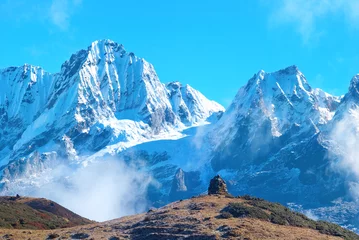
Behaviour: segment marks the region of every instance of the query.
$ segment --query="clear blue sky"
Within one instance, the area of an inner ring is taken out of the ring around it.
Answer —
[[[245,84],[250,77],[261,69],[270,72],[295,64],[305,75],[312,86],[322,88],[332,94],[344,94],[347,90],[351,77],[359,71],[359,2],[355,0],[328,0],[324,1],[304,0],[261,0],[255,1],[225,0],[221,1],[215,0],[107,0],[105,5],[95,0],[0,0],[0,24],[1,28],[0,49],[0,68],[28,63],[41,66],[47,71],[58,72],[62,63],[78,50],[85,48],[94,40],[108,38],[124,45],[126,49],[154,64],[162,83],[176,80],[192,85],[210,98],[227,106],[239,88]]]

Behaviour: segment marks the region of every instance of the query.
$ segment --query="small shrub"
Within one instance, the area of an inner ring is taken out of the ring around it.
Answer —
[[[120,240],[120,238],[115,236],[113,236],[108,239],[110,240]]]
[[[285,219],[278,215],[273,213],[271,213],[270,217],[270,221],[275,224],[282,225],[289,225],[287,221]]]
[[[261,201],[265,201],[266,200],[257,197],[253,197],[249,195],[245,194],[247,195],[240,196],[238,197],[243,199],[246,200]]]
[[[237,237],[235,238],[241,237],[241,232],[237,229],[230,229],[232,230],[228,231],[227,236],[232,237]]]
[[[85,233],[78,233],[74,234],[70,237],[73,239],[85,239],[89,237],[89,234]]]
[[[359,239],[359,236],[354,233],[335,224],[323,221],[317,221],[316,224],[316,231],[317,229],[320,233],[329,235],[341,237],[345,239]]]
[[[270,219],[271,222],[275,224],[284,225],[289,225],[299,227],[308,227],[314,229],[315,229],[315,221],[312,220],[307,217],[303,214],[291,211],[291,210],[278,203],[273,203],[263,200],[258,201],[254,200],[249,200],[251,201],[246,202],[251,205],[271,212]]]
[[[300,213],[292,211],[288,208],[278,203],[273,203],[262,199],[256,198],[247,195],[242,197],[243,199],[247,200],[247,204],[251,205],[253,208],[250,212],[242,203],[242,208],[239,208],[240,205],[231,205],[233,210],[233,206],[237,206],[237,210],[240,214],[245,215],[247,214],[249,218],[254,212],[257,214],[261,212],[255,209],[265,210],[271,212],[269,216],[269,221],[275,224],[309,228],[317,230],[321,233],[324,234],[341,237],[345,239],[357,239],[359,240],[359,236],[352,232],[335,224],[322,221],[315,221]],[[236,215],[232,213],[234,216]],[[262,216],[262,214],[259,215]]]
[[[231,203],[222,211],[225,212],[229,212],[234,217],[238,218],[245,217],[254,218],[258,219],[267,220],[270,218],[268,214],[261,209],[257,207],[249,206],[247,206],[241,203]]]
[[[223,212],[219,215],[219,218],[226,219],[232,218],[234,216],[230,213],[225,211]]]

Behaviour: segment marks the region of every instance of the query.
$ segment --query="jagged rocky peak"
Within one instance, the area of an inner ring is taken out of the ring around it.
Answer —
[[[90,66],[96,66],[100,64],[103,65],[106,63],[110,63],[114,62],[118,58],[122,58],[127,54],[122,44],[119,44],[111,40],[107,39],[102,39],[104,40],[99,40],[92,42],[90,46],[87,47],[87,49],[82,49],[71,55],[70,59],[65,62],[61,67],[62,71],[68,76],[72,76],[83,67]],[[131,56],[134,56],[132,52]]]
[[[170,195],[171,198],[175,198],[187,191],[187,187],[185,183],[185,174],[184,172],[180,167],[175,174],[174,178],[173,179],[172,186],[171,190]]]
[[[238,94],[240,95],[249,94],[253,97],[257,96],[266,98],[273,97],[280,95],[287,95],[291,96],[294,95],[298,98],[306,97],[307,98],[309,97],[312,90],[305,77],[299,70],[296,66],[290,66],[290,67],[274,72],[266,72],[263,70],[260,71],[251,78],[248,82],[248,84],[241,89]]]
[[[185,184],[185,175],[184,171],[180,168],[179,168],[176,173],[174,179],[173,184],[176,190],[179,191],[187,191],[187,188]]]
[[[340,101],[340,98],[331,95],[320,90],[314,89],[310,86],[305,77],[295,65],[272,73],[267,73],[262,70],[253,76],[244,87],[239,90],[227,113],[236,112],[241,116],[249,116],[253,115],[260,119],[270,119],[277,135],[281,135],[292,123],[299,125],[313,125],[324,124],[331,120]]]
[[[350,95],[351,96],[359,99],[359,74],[358,74],[354,76],[351,80],[349,88],[349,91],[347,95]],[[348,97],[349,96],[345,97],[348,98]]]
[[[213,129],[209,134],[212,142],[218,154],[212,160],[212,166],[217,169],[222,169],[227,167],[234,168],[240,168],[244,160],[261,162],[264,160],[284,143],[283,139],[287,139],[297,136],[313,136],[320,132],[333,117],[340,102],[340,98],[335,97],[322,91],[311,88],[304,76],[295,65],[272,73],[268,73],[261,71],[250,79],[246,85],[239,90],[233,102]],[[242,157],[233,158],[237,154]],[[232,156],[226,156],[227,151],[230,155]]]
[[[171,94],[172,92],[175,93],[181,89],[182,88],[182,84],[178,81],[172,81],[174,82],[170,82],[166,84],[167,89],[170,90]]]
[[[0,85],[5,86],[0,89],[0,159],[8,159],[4,163],[19,157],[27,156],[35,150],[32,146],[39,148],[60,141],[65,134],[68,138],[69,146],[73,145],[75,155],[81,153],[80,148],[84,151],[96,151],[112,143],[132,141],[134,142],[154,138],[159,134],[166,134],[172,131],[180,131],[185,127],[202,124],[210,115],[225,109],[215,102],[207,99],[200,93],[187,85],[183,86],[178,82],[178,96],[172,98],[169,89],[159,79],[153,66],[142,58],[136,57],[132,52],[126,52],[123,45],[107,39],[92,42],[90,46],[73,54],[70,59],[63,64],[59,73],[53,74],[47,73],[40,68],[27,65],[0,70]],[[53,147],[48,147],[49,151],[55,150]]]
[[[197,171],[191,171],[185,172],[182,168],[178,168],[173,178],[172,183],[171,189],[169,195],[170,202],[171,201],[175,201],[179,199],[189,198],[195,194],[195,189],[201,184],[200,177],[200,173]]]
[[[293,65],[289,66],[285,68],[279,70],[274,73],[280,74],[287,75],[295,75],[302,74],[302,73],[296,65]]]
[[[359,99],[359,74],[357,74],[351,79],[348,91],[345,95],[341,97],[341,100],[334,117],[332,123],[336,123],[344,118],[344,117],[349,116],[353,116],[357,115],[358,111]]]
[[[185,125],[197,124],[206,120],[214,114],[221,113],[225,111],[224,107],[214,101],[207,99],[204,95],[187,84],[183,86],[180,82],[177,81],[166,84],[166,88],[168,89],[169,93],[169,98],[172,108],[176,115],[178,115],[182,123],[187,124]]]
[[[208,195],[229,195],[227,188],[227,186],[225,182],[220,176],[221,175],[218,175],[211,179],[210,184],[208,188]]]
[[[88,48],[88,61],[92,63],[93,64],[97,64],[101,62],[102,60],[109,63],[113,62],[116,58],[121,58],[125,56],[126,52],[123,45],[108,39],[103,39],[105,40],[94,41]],[[132,57],[134,57],[133,53],[128,54]]]

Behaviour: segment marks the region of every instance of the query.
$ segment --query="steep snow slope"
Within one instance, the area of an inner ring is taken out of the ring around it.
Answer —
[[[213,114],[217,115],[225,111],[222,106],[215,102],[209,100],[199,92],[188,85],[182,86],[182,84],[178,82],[170,82],[166,86],[170,93],[170,100],[172,107],[173,111],[180,117],[181,122],[186,123],[191,125],[201,123],[204,119],[208,119]]]
[[[54,76],[45,72],[43,69],[26,64],[21,67],[10,67],[0,71],[0,81],[1,85],[0,92],[0,165],[5,164],[8,160],[7,154],[11,151],[12,147],[21,136],[22,132],[36,119],[45,108],[49,95],[53,88],[53,82]]]

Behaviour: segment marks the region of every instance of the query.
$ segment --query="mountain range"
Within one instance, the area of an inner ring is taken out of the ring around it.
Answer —
[[[272,73],[260,70],[239,91],[226,111],[220,104],[208,99],[198,91],[179,82],[161,83],[152,65],[132,52],[127,52],[122,45],[109,40],[100,40],[92,43],[89,47],[74,54],[62,65],[59,73],[51,74],[39,67],[28,65],[0,69],[0,191],[2,195],[20,194],[47,197],[88,218],[94,217],[75,207],[69,206],[64,198],[57,193],[60,189],[75,193],[65,198],[96,195],[113,196],[107,192],[130,190],[129,196],[119,198],[125,207],[138,211],[140,204],[159,207],[170,202],[186,198],[205,192],[209,179],[215,174],[220,174],[226,180],[230,192],[236,195],[249,194],[285,204],[314,218],[329,220],[355,230],[359,226],[358,217],[359,169],[356,163],[359,122],[359,75],[353,77],[347,94],[339,97],[311,87],[304,75],[295,65]],[[103,185],[99,186],[103,182],[111,189],[105,192]],[[126,213],[113,211],[117,215]]]

